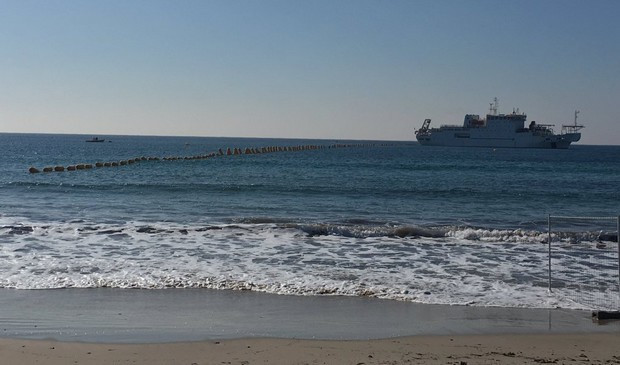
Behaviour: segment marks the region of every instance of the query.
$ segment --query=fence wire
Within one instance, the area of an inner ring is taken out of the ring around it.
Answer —
[[[549,262],[549,288],[552,294],[562,302],[580,307],[595,310],[620,310],[620,262],[618,238],[618,232],[620,224],[620,217],[574,217],[548,216]]]

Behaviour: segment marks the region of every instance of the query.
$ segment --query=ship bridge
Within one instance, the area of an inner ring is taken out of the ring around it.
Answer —
[[[507,130],[516,131],[524,128],[524,124],[527,118],[526,114],[521,114],[513,112],[512,114],[499,114],[497,115],[487,114],[486,119],[486,124],[488,128],[495,129]]]

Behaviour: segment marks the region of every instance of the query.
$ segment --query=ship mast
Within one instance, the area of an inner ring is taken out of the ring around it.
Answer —
[[[577,121],[578,115],[580,112],[579,110],[575,110],[574,115],[574,127],[577,127]]]
[[[490,103],[490,107],[489,112],[490,115],[497,115],[498,105],[498,99],[496,96],[493,100],[493,103]]]

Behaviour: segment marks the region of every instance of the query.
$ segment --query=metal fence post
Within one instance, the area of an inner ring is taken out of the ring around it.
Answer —
[[[548,290],[551,291],[551,282],[552,278],[551,269],[551,216],[552,215],[548,214]]]
[[[620,311],[620,214],[617,218],[617,233],[618,253],[618,301],[618,308]]]

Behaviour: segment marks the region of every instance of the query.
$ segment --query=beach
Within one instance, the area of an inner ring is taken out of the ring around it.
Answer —
[[[562,364],[583,363],[600,363],[615,364],[620,363],[620,353],[617,348],[620,338],[620,334],[603,334],[527,335],[420,336],[366,341],[336,341],[284,339],[238,339],[234,340],[157,344],[102,344],[23,340],[0,340],[0,353],[5,364],[109,364],[113,363],[146,364],[376,364],[527,364],[554,363]]]
[[[620,310],[620,126],[617,115],[620,1],[510,1],[322,1],[30,1],[4,1],[0,13],[0,82],[0,294],[0,365],[43,364],[353,364],[620,364],[620,320],[612,320]]]
[[[504,308],[434,305],[369,298],[330,296],[291,296],[227,290],[189,289],[146,290],[114,289],[12,290],[3,288],[0,292],[0,322],[2,329],[0,356],[5,364],[99,364],[120,363],[143,364],[412,364],[547,363],[620,363],[620,352],[616,349],[620,339],[620,322],[599,323],[592,320],[589,312],[561,309]]]
[[[582,222],[554,222],[550,279],[547,212],[575,216],[615,217],[618,167],[618,147],[576,146],[568,152],[471,149],[425,149],[413,143],[363,143],[366,147],[289,151],[279,146],[334,144],[326,141],[228,138],[147,137],[116,136],[113,143],[89,144],[79,135],[0,135],[7,146],[6,172],[0,179],[0,364],[145,363],[186,364],[313,363],[344,364],[443,363],[556,363],[615,361],[620,322],[594,323],[591,310],[618,309],[617,243],[615,218]],[[162,157],[112,168],[30,174],[26,167],[122,160],[138,156]],[[163,157],[204,155],[220,149],[277,146],[278,152],[170,161]],[[573,181],[582,181],[589,189],[575,189]]]

